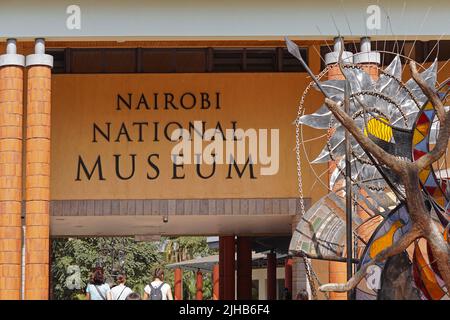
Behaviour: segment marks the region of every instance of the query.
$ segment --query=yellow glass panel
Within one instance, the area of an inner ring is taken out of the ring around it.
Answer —
[[[385,249],[391,246],[393,242],[393,238],[394,234],[399,228],[403,226],[403,224],[401,221],[397,221],[392,224],[392,225],[386,234],[375,240],[374,241],[370,248],[370,257],[373,258],[379,253]]]
[[[424,139],[424,137],[419,131],[415,130],[413,136],[413,145],[417,145],[419,143]]]
[[[367,137],[369,133],[377,138],[387,142],[390,142],[393,136],[393,132],[391,127],[388,125],[389,121],[385,118],[383,117],[379,117],[381,118],[374,118],[370,119],[367,123],[367,127],[364,129],[364,133]]]

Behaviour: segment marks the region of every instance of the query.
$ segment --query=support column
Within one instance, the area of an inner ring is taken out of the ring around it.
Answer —
[[[201,271],[199,270],[198,269],[196,276],[196,300],[203,300],[203,275]]]
[[[339,67],[336,63],[340,62],[339,61],[339,56],[341,45],[340,38],[335,38],[334,47],[334,52],[329,53],[325,56],[325,60],[327,65],[332,65],[328,72],[328,80],[343,80],[345,79]],[[328,279],[330,283],[344,283],[347,281],[347,277],[346,262],[338,262],[330,261],[329,264],[329,279]],[[330,300],[347,300],[347,293],[330,292],[329,295]],[[351,52],[344,51],[342,56],[344,63],[349,63],[353,62],[353,57]],[[336,167],[336,162],[330,161],[328,165],[330,174],[333,172]],[[344,180],[342,182],[334,186],[333,189],[337,190],[341,188],[345,185]],[[329,132],[329,136],[333,134],[333,132]]]
[[[363,37],[360,41],[360,52],[354,56],[354,63],[360,65],[365,72],[371,76],[374,81],[378,80],[379,76],[378,72],[379,72],[378,66],[379,66],[381,61],[380,56],[380,52],[372,51],[371,46],[371,41],[369,37]]]
[[[22,128],[23,122],[23,68],[25,64],[25,57],[17,54],[15,39],[7,39],[6,54],[0,56],[0,300],[19,300],[21,289],[21,259],[22,231],[21,212],[22,190],[22,138],[23,132]]]
[[[182,286],[183,272],[181,268],[176,268],[174,271],[174,296],[175,300],[181,300],[183,299],[182,292]]]
[[[276,278],[276,265],[277,267],[276,253],[270,252],[272,253],[267,254],[267,300],[276,300],[276,294],[277,290],[276,285],[277,285]]]
[[[220,277],[219,264],[215,264],[213,267],[212,279],[213,281],[213,300],[219,300],[220,294],[220,287],[219,283],[220,281]]]
[[[357,64],[376,82],[379,78],[379,66],[381,62],[381,57],[380,52],[372,51],[371,46],[371,42],[369,37],[364,37],[360,39],[360,54],[355,55],[354,62]],[[383,219],[380,216],[359,227],[358,235],[367,242],[377,227]],[[357,214],[363,222],[370,218],[369,214],[364,210],[364,206],[367,210],[367,206],[361,202],[356,211]],[[357,241],[357,252],[362,254],[365,243],[359,239]],[[360,188],[359,192],[368,199],[370,198],[366,191]]]
[[[219,270],[221,273],[220,283],[221,289],[221,293],[220,300],[235,300],[235,236],[222,236],[219,238],[220,244],[220,252],[219,256],[220,266]]]
[[[251,237],[242,237],[238,236],[237,239],[237,300],[251,300],[252,296],[252,258],[251,241]]]
[[[224,299],[224,252],[225,254],[224,246],[224,242],[222,238],[223,237],[219,237],[219,299],[222,300]]]
[[[26,57],[26,65],[28,69],[28,80],[26,140],[26,177],[25,181],[26,221],[25,240],[26,244],[25,271],[25,300],[48,299],[49,277],[49,212],[50,190],[50,127],[51,105],[51,68],[53,64],[53,57],[45,54],[45,43],[43,39],[35,39],[35,53]]]
[[[292,267],[293,261],[291,258],[287,258],[285,262],[285,289],[286,287],[291,297],[293,296],[292,293]]]

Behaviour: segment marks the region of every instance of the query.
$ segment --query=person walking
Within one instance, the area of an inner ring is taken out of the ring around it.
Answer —
[[[144,300],[173,300],[173,298],[170,285],[164,282],[164,271],[160,268],[156,268],[154,272],[153,281],[144,288]]]
[[[141,300],[141,295],[140,297],[139,293],[133,292],[131,293],[127,296],[125,300]]]
[[[121,274],[117,276],[117,285],[111,289],[112,300],[125,300],[129,294],[133,292],[131,288],[130,288],[125,285],[126,281],[126,276],[122,274]]]
[[[91,281],[88,285],[86,289],[86,300],[110,300],[112,299],[110,287],[106,282],[105,284],[105,279],[103,271],[101,268],[97,268],[94,272],[91,278]]]

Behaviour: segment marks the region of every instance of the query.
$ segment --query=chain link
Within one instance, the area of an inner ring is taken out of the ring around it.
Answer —
[[[296,127],[296,151],[297,171],[298,181],[299,203],[301,216],[303,217],[306,211],[304,201],[304,196],[302,180],[302,175],[301,160],[300,151],[301,139],[299,118],[303,115],[304,111],[304,103],[307,95],[309,91],[314,84],[312,80],[305,89],[303,93],[298,107],[297,116],[295,123]],[[305,270],[308,281],[310,285],[311,293],[314,300],[317,300],[317,292],[313,278],[313,275],[320,286],[319,279],[313,270],[311,264],[306,256],[302,255],[303,262],[305,266]],[[321,79],[328,71],[330,67],[326,67],[318,76],[318,79]],[[329,295],[325,294],[327,300]]]
[[[307,261],[307,259],[305,256],[302,258],[304,263],[306,275],[307,275],[308,282],[310,285],[311,293],[313,300],[317,300],[317,292],[315,287],[314,282],[311,275],[311,269],[309,265],[309,261]]]
[[[311,81],[305,89],[303,93],[298,107],[297,116],[295,123],[296,127],[296,151],[297,173],[298,181],[299,203],[301,215],[302,217],[305,213],[304,196],[302,180],[302,174],[300,150],[301,140],[300,127],[299,118],[303,115],[304,111],[304,103],[307,95],[309,91],[314,84],[314,81]],[[328,65],[318,76],[317,78],[320,79],[328,72],[329,68]]]
[[[320,287],[322,284],[319,279],[312,266],[310,259],[304,255],[301,255],[305,268],[305,270],[309,284],[310,284],[311,293],[313,300],[318,300],[317,289],[316,291],[315,281]],[[324,295],[327,300],[329,300],[329,296],[327,292],[324,292]]]

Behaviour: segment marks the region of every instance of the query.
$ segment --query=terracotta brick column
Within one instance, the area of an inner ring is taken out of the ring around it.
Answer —
[[[343,80],[345,79],[339,67],[340,66],[335,63],[339,62],[339,55],[341,44],[339,38],[335,38],[334,52],[327,54],[325,58],[327,65],[332,65],[328,72],[328,80]],[[343,283],[347,282],[347,276],[346,263],[342,262],[338,262],[330,261],[329,264],[329,279],[328,279],[330,283]],[[330,300],[347,300],[347,293],[330,292],[329,295]],[[344,63],[349,63],[353,62],[352,53],[344,51],[342,56]],[[336,163],[332,161],[328,163],[329,168],[330,176],[336,167]],[[337,190],[345,185],[344,180],[342,182],[334,186],[334,190]],[[332,135],[333,131],[328,133]]]
[[[25,63],[24,56],[16,54],[16,41],[10,38],[7,42],[7,53],[0,56],[0,300],[10,299],[19,300],[21,291],[21,260],[22,232],[21,211],[22,189],[22,153],[23,97],[23,67]]]
[[[293,274],[292,270],[293,260],[292,258],[287,258],[285,261],[285,287],[291,295],[292,297],[292,276]]]
[[[360,41],[360,52],[354,56],[354,63],[360,65],[363,70],[371,76],[374,81],[378,80],[379,76],[379,71],[378,67],[381,61],[380,57],[380,53],[372,50],[371,45],[371,41],[369,37],[363,37]]]
[[[378,79],[378,65],[380,61],[380,56],[378,52],[371,52],[370,39],[365,37],[361,39],[361,45],[360,52],[353,57],[353,63],[361,65],[362,69],[368,73],[374,80]],[[329,262],[329,281],[333,283],[344,283],[347,281],[346,268],[346,264],[339,262]],[[341,73],[338,65],[334,65],[328,72],[328,79],[343,80],[344,78]],[[330,292],[329,297],[333,300],[347,300],[347,293],[342,293]],[[364,220],[368,217],[366,213],[360,207],[357,212],[360,217]],[[330,57],[330,63],[336,63],[334,53]],[[329,163],[330,171],[331,173],[336,165],[335,163]],[[335,185],[335,189],[342,187],[344,183],[343,181],[341,185]],[[359,233],[366,231],[362,228],[360,228]],[[336,46],[335,51],[336,53]]]
[[[380,53],[375,51],[371,51],[371,45],[370,38],[364,36],[361,40],[361,48],[360,46],[361,54],[355,57],[355,61],[365,72],[371,76],[372,80],[377,81],[379,78],[379,67],[381,60]],[[382,221],[382,217],[380,215],[379,219],[374,219],[369,223],[365,224],[359,228],[358,232],[360,237],[365,240],[368,241],[371,235],[380,222]],[[360,218],[364,221],[371,217],[369,215],[363,208],[368,206],[362,203],[359,204],[363,207],[357,207],[357,213]],[[362,241],[358,240],[358,252],[362,254],[365,245]],[[365,197],[370,198],[365,191],[361,189],[360,191]]]
[[[53,64],[53,57],[45,54],[44,39],[36,39],[35,48],[35,54],[27,56],[26,63],[28,70],[28,82],[26,132],[26,164],[25,195],[26,205],[25,209],[26,215],[25,246],[26,250],[25,265],[25,299],[48,299],[49,289],[49,219],[50,183],[50,126],[51,104],[51,68]]]
[[[196,300],[203,300],[203,274],[199,269],[196,274]]]
[[[183,270],[180,268],[176,268],[174,271],[174,299],[177,300],[181,300],[183,299],[182,292],[182,286],[183,274]]]
[[[213,278],[213,300],[219,300],[220,293],[219,284],[220,279],[219,264],[215,264],[213,267],[212,280]]]

